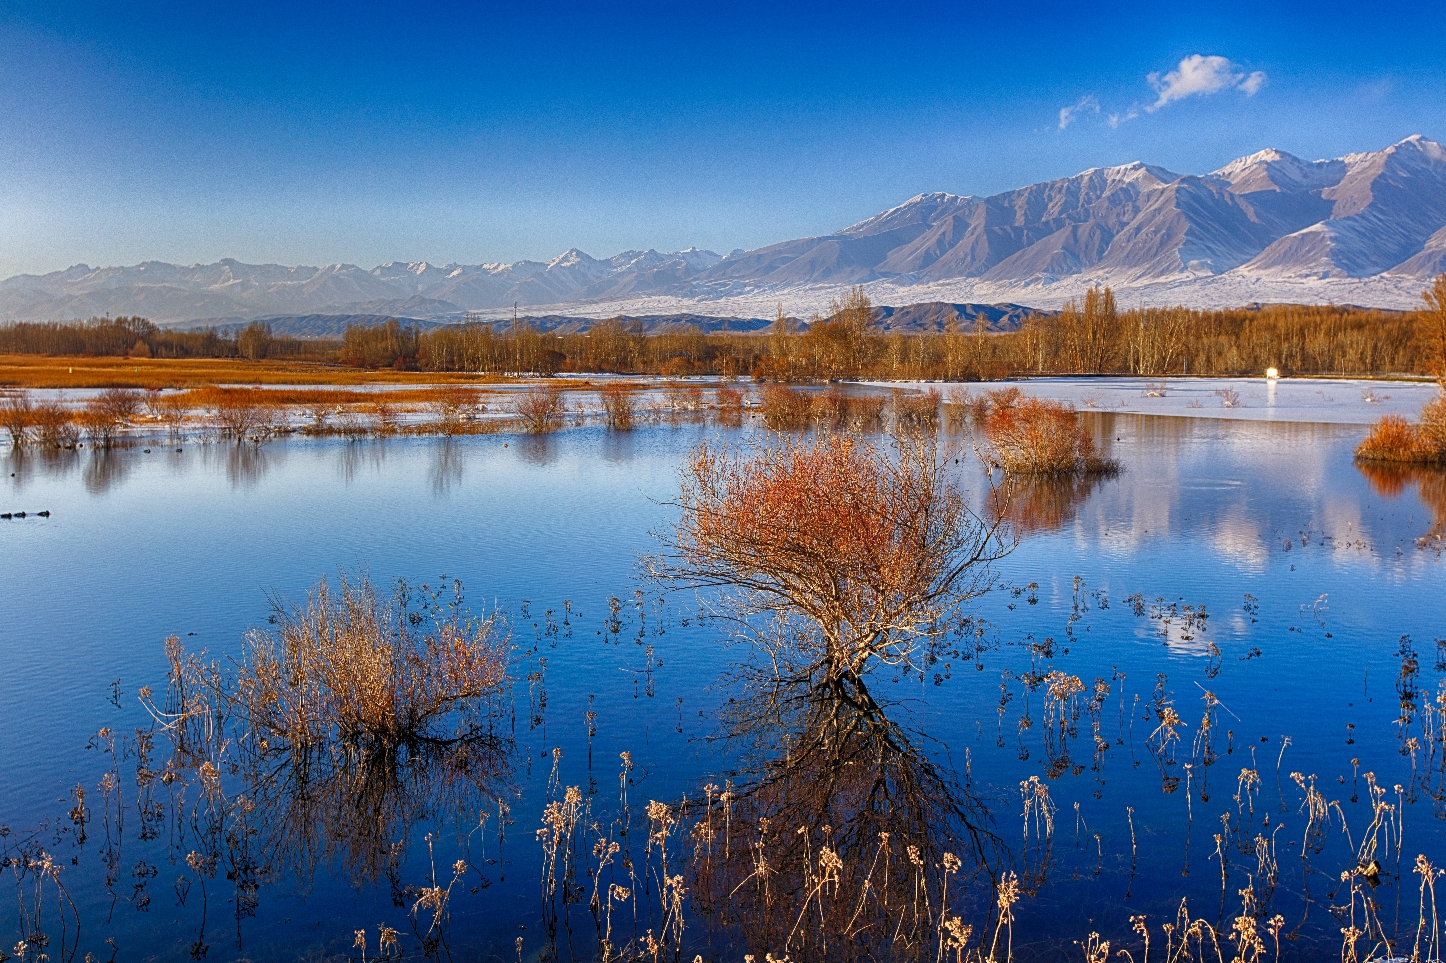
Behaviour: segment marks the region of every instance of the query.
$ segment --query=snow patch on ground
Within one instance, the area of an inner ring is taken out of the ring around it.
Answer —
[[[919,390],[965,388],[975,394],[1017,386],[1027,396],[1069,403],[1083,411],[1249,421],[1367,425],[1390,413],[1414,420],[1441,389],[1431,382],[1373,381],[1346,379],[1183,378],[1173,379],[1050,377],[999,382],[952,384],[929,382],[864,382],[876,386]],[[1234,392],[1239,398],[1227,406],[1227,392]]]
[[[1259,303],[1346,304],[1402,310],[1418,310],[1427,282],[1419,279],[1382,276],[1367,278],[1283,278],[1248,277],[1233,273],[1225,275],[1184,277],[1152,283],[1115,286],[1116,299],[1122,308],[1185,306],[1196,309],[1219,309]],[[728,284],[691,297],[641,296],[606,301],[572,302],[528,306],[529,315],[562,314],[587,318],[688,313],[716,316],[772,318],[780,306],[790,316],[803,318],[828,313],[830,302],[849,293],[851,285],[821,285],[768,288]],[[861,285],[874,304],[896,306],[928,302],[971,303],[1014,303],[1044,310],[1056,310],[1096,285],[1112,283],[1108,275],[989,283],[966,279],[919,284],[886,279]],[[510,307],[477,313],[487,317],[511,317]]]

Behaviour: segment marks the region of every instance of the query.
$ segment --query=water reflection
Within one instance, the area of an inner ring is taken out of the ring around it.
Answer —
[[[415,826],[434,819],[464,829],[480,825],[490,802],[496,798],[508,775],[508,747],[493,737],[476,735],[454,742],[417,741],[395,745],[338,744],[318,750],[251,754],[244,768],[246,793],[255,810],[248,818],[258,831],[261,863],[278,875],[290,874],[306,885],[321,868],[345,873],[355,885],[376,880],[395,871],[413,839]]]
[[[432,448],[429,465],[429,477],[434,495],[445,496],[460,486],[463,478],[464,462],[459,444],[450,437],[446,437]]]
[[[824,685],[801,692],[746,685],[723,711],[724,736],[754,762],[721,795],[713,785],[693,835],[698,847],[692,862],[692,890],[701,913],[738,936],[757,955],[785,950],[796,958],[876,959],[912,945],[932,955],[944,911],[960,914],[962,905],[992,891],[1004,851],[985,805],[951,769],[934,761],[922,748],[926,738],[890,717],[902,709],[880,705],[862,684]]]
[[[615,431],[609,431],[603,435],[601,443],[602,456],[605,461],[615,464],[626,464],[630,462],[636,457],[638,444],[638,432],[634,431],[619,432]]]
[[[520,457],[529,464],[539,466],[547,466],[556,462],[560,452],[561,442],[551,435],[525,435],[518,438],[515,443]]]
[[[1083,504],[1112,477],[1100,474],[1061,477],[1039,476],[1008,476],[993,497],[993,521],[1007,521],[1019,535],[1058,530],[1074,520]]]
[[[58,481],[75,472],[81,462],[81,453],[72,449],[46,449],[30,450],[20,448],[11,449],[3,463],[3,469],[9,478],[11,490],[17,494],[24,491],[37,480]]]
[[[83,481],[87,490],[93,494],[102,494],[118,486],[130,473],[133,467],[133,455],[128,452],[111,448],[93,448],[87,458],[83,473]]]
[[[373,471],[380,473],[386,462],[386,444],[383,438],[372,440],[349,440],[340,446],[338,464],[338,472],[344,482],[350,484],[355,480],[361,468],[365,465],[370,466]],[[443,444],[450,444],[449,438]]]
[[[285,460],[287,445],[262,445],[246,442],[234,444],[203,446],[204,458],[208,465],[215,465],[218,461],[224,464],[228,480],[232,489],[253,489],[275,467]]]
[[[1446,534],[1446,469],[1428,466],[1374,462],[1358,462],[1357,466],[1374,493],[1385,498],[1397,499],[1414,486],[1417,495],[1431,517],[1431,526],[1422,535],[1422,539],[1439,540]]]

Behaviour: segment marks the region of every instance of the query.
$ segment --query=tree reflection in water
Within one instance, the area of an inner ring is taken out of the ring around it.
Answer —
[[[1086,500],[1112,476],[1098,473],[1088,473],[1070,476],[1008,475],[998,489],[991,494],[994,520],[1007,522],[1018,536],[1058,530],[1073,520]]]
[[[1419,543],[1438,543],[1446,536],[1446,469],[1431,466],[1377,461],[1356,461],[1357,467],[1365,477],[1373,492],[1385,498],[1399,498],[1410,486],[1415,486],[1420,500],[1431,516],[1432,524]]]
[[[741,949],[757,955],[788,953],[792,958],[877,959],[930,957],[966,932],[962,920],[987,921],[1005,852],[984,805],[952,769],[934,762],[922,748],[928,739],[892,718],[860,680],[796,689],[760,688],[745,672],[723,715],[724,735],[750,763],[723,791],[710,784],[702,802],[695,804],[690,889],[702,919],[745,945]]]

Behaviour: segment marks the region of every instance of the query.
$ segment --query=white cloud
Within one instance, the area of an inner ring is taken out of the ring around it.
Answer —
[[[1237,89],[1241,90],[1248,96],[1252,96],[1260,90],[1265,84],[1267,80],[1266,74],[1262,71],[1254,71],[1247,76],[1244,81],[1239,84]]]
[[[1152,113],[1173,102],[1196,96],[1206,96],[1234,89],[1251,98],[1266,85],[1268,78],[1264,71],[1248,71],[1223,56],[1193,54],[1181,60],[1175,69],[1165,73],[1153,72],[1147,75],[1147,80],[1158,96],[1153,104],[1134,103],[1127,109],[1108,113],[1103,118],[1108,127],[1115,128],[1140,116],[1141,112]],[[1058,130],[1064,130],[1085,114],[1102,115],[1101,103],[1094,95],[1084,95],[1076,103],[1061,108],[1058,113]]]
[[[1263,87],[1267,79],[1265,72],[1255,71],[1248,74],[1241,68],[1225,57],[1194,54],[1181,59],[1176,69],[1164,74],[1152,73],[1146,78],[1157,93],[1157,101],[1144,109],[1153,112],[1175,101],[1194,96],[1205,96],[1236,88],[1251,97]]]
[[[1100,109],[1099,101],[1093,95],[1085,95],[1077,103],[1060,109],[1058,129],[1063,130],[1067,128],[1079,114],[1088,111],[1098,114]]]

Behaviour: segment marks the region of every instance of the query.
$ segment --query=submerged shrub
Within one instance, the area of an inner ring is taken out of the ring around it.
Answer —
[[[1425,406],[1417,423],[1413,424],[1398,415],[1385,415],[1373,425],[1370,432],[1355,450],[1355,457],[1363,461],[1394,462],[1412,464],[1429,464],[1446,463],[1446,395],[1439,395]]]
[[[261,404],[255,393],[246,389],[235,389],[213,388],[205,392],[210,396],[209,403],[217,430],[223,434],[232,436],[239,442],[259,426],[262,420]]]
[[[464,433],[466,424],[474,419],[477,413],[485,408],[480,399],[480,393],[472,389],[464,388],[441,388],[428,404],[428,408],[435,414],[438,429],[444,436]]]
[[[768,386],[762,393],[761,403],[765,425],[770,429],[776,431],[800,430],[808,426],[812,413],[812,405],[808,396],[801,391],[781,386]]]
[[[741,423],[742,416],[746,401],[744,394],[740,389],[726,385],[720,385],[715,390],[714,401],[720,420],[725,424],[735,426]]]
[[[930,389],[921,393],[894,393],[892,400],[895,420],[898,425],[914,428],[931,428],[937,425],[942,397],[937,389]]]
[[[925,434],[900,437],[895,452],[883,451],[855,436],[829,433],[808,441],[785,440],[745,453],[701,445],[684,468],[678,503],[682,516],[666,542],[667,556],[650,562],[650,574],[673,587],[722,590],[739,626],[771,651],[771,663],[783,677],[855,686],[872,664],[917,665],[925,649],[956,626],[966,604],[991,584],[989,563],[1009,550],[990,525],[970,510],[948,464]]]
[[[1034,398],[1013,399],[1004,407],[991,397],[992,409],[983,426],[993,461],[1009,473],[1051,475],[1061,475],[1117,470],[1116,464],[1101,457],[1087,429],[1079,420],[1072,406],[1053,401]]]
[[[521,421],[523,430],[530,434],[546,434],[555,432],[561,429],[566,412],[566,405],[561,388],[555,385],[546,385],[522,393],[512,402],[511,409]]]
[[[613,382],[604,386],[599,393],[604,409],[607,427],[615,431],[628,431],[632,429],[635,415],[635,405],[632,391],[623,384]]]
[[[447,740],[472,727],[478,704],[500,691],[505,682],[510,638],[500,619],[464,617],[458,600],[446,605],[433,598],[420,612],[410,610],[405,596],[382,600],[366,577],[355,583],[343,577],[337,591],[324,579],[314,587],[304,608],[275,604],[276,631],[254,630],[246,635],[234,674],[185,656],[175,636],[166,642],[175,678],[187,679],[191,690],[206,693],[204,703],[185,707],[185,715],[217,713],[239,718],[248,734],[276,748],[304,749],[357,740],[386,744],[412,740]]]
[[[51,448],[74,448],[80,436],[80,429],[73,419],[72,414],[65,406],[57,402],[40,403],[33,408],[31,423],[35,430],[35,438],[41,446]]]
[[[0,404],[0,423],[8,433],[13,447],[21,448],[27,440],[28,432],[34,421],[34,409],[27,395],[22,391],[6,396]]]

